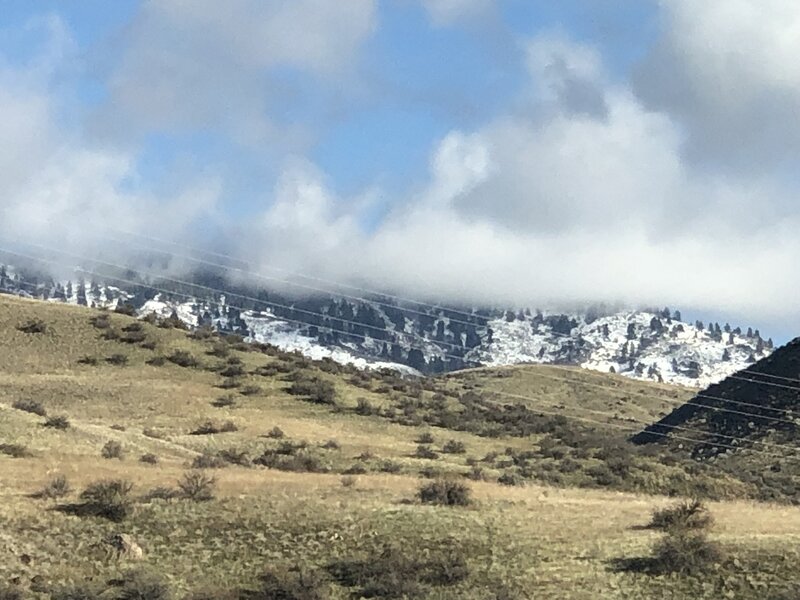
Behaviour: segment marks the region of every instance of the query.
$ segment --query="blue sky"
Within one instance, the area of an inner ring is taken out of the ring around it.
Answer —
[[[120,225],[201,245],[210,238],[254,264],[280,266],[427,298],[542,306],[602,301],[681,307],[684,314],[755,325],[784,339],[800,328],[800,319],[788,298],[800,282],[796,242],[798,181],[800,80],[793,65],[800,48],[791,33],[800,20],[800,8],[792,0],[665,0],[354,0],[108,1],[5,0],[0,20],[0,131],[12,152],[0,153],[0,193],[20,221],[7,224],[20,230],[27,215],[44,215],[61,226],[47,233],[66,242],[88,244],[86,214],[97,228]]]

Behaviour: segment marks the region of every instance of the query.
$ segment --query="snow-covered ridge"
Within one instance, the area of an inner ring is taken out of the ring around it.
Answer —
[[[693,387],[705,387],[747,367],[772,352],[772,342],[762,340],[758,332],[746,332],[726,326],[717,331],[714,325],[701,327],[648,311],[626,311],[588,321],[582,315],[543,315],[496,319],[490,323],[493,334],[491,343],[476,352],[478,359],[490,365],[504,365],[524,363],[557,364],[574,364],[597,371],[618,373],[632,378],[676,384]]]
[[[249,305],[232,293],[239,306],[221,294],[187,298],[185,289],[166,294],[147,287],[146,282],[126,290],[102,281],[61,281],[32,277],[0,264],[0,290],[49,301],[113,308],[122,303],[132,304],[141,316],[154,312],[163,317],[176,316],[191,327],[210,326],[218,330],[243,335],[246,339],[270,344],[317,359],[325,357],[361,368],[392,368],[408,373],[448,371],[480,364],[497,366],[525,363],[577,365],[602,372],[615,372],[632,378],[705,388],[771,353],[772,341],[764,341],[756,331],[683,322],[676,311],[625,311],[608,314],[566,314],[523,311],[475,310],[465,312],[432,307],[423,313],[417,305],[412,311],[380,301],[352,301],[332,296],[301,299],[283,298],[271,292],[272,306],[253,302]]]

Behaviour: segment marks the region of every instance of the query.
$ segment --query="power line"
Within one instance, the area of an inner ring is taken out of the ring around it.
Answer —
[[[198,297],[153,285],[120,277],[103,274],[98,272],[68,265],[57,261],[0,248],[0,252],[6,253],[28,259],[70,268],[87,275],[99,277],[133,285],[170,295],[182,297],[191,300],[197,300]],[[367,341],[379,342],[383,341],[355,333],[333,328],[325,325],[314,325],[298,320],[273,315],[272,318],[278,321],[289,322],[308,327],[312,326],[322,330],[354,337]],[[206,301],[212,305],[233,308],[245,312],[253,312],[249,309],[232,304],[210,301]],[[462,362],[469,363],[474,362],[460,356],[441,352],[438,356],[455,359]],[[175,283],[184,283],[170,278],[162,277],[161,279]],[[223,294],[228,294],[223,290],[213,290]],[[119,268],[127,268],[117,265],[105,264]],[[345,322],[350,322],[342,319],[334,319]],[[422,350],[427,350],[427,348],[416,348]],[[127,269],[136,273],[134,269]],[[255,302],[264,302],[259,299]],[[189,283],[185,285],[194,285]]]
[[[59,253],[80,260],[88,261],[114,268],[129,271],[181,285],[190,286],[210,292],[214,292],[273,307],[313,316],[339,321],[363,328],[417,339],[426,344],[434,345],[439,344],[460,350],[468,351],[471,349],[460,345],[445,341],[430,340],[416,334],[369,325],[323,313],[308,310],[250,296],[178,279],[129,267],[60,250],[39,244],[28,242],[22,242],[23,244],[51,252]],[[474,362],[462,357],[460,360],[467,362]],[[308,323],[297,321],[306,326],[312,326]],[[134,285],[144,285],[136,282],[128,282]],[[373,338],[369,338],[378,341],[392,341]],[[9,249],[3,251],[14,254]],[[96,272],[96,276],[105,276]],[[172,293],[167,290],[163,293]],[[428,351],[428,347],[422,347]]]
[[[96,272],[77,269],[85,273],[97,276],[103,276],[130,284],[148,288],[168,294],[173,294],[192,299],[197,298],[188,294],[183,294],[135,281],[118,277],[106,276]],[[775,421],[788,423],[794,425],[794,421],[717,407],[687,401],[685,404],[700,406],[714,410],[721,411]],[[737,405],[749,406],[763,410],[769,410],[787,413],[791,411],[733,400],[701,393],[695,396]],[[62,252],[39,244],[26,243],[26,244],[80,259],[88,260],[120,269],[128,269],[128,267],[104,261],[100,261],[66,252]],[[236,296],[237,294],[222,290],[167,277],[160,277],[166,281],[170,281],[174,283],[196,287],[228,296],[229,295]],[[376,339],[325,326],[316,326],[329,331],[354,336],[366,340],[378,341]],[[267,305],[275,304],[255,298],[242,295],[238,295],[241,298]],[[456,359],[469,364],[470,360],[460,356],[445,353],[443,356]],[[6,250],[5,252],[46,262],[54,262]],[[606,386],[602,386],[585,382],[571,382],[603,389],[611,389]],[[308,326],[308,323],[287,318],[275,317],[282,320]],[[249,309],[227,304],[232,307],[248,313]],[[627,392],[650,398],[654,397],[645,394],[634,392]],[[359,323],[343,319],[339,321],[360,325]],[[139,271],[140,274],[151,276],[159,276]],[[393,330],[380,329],[379,330],[391,334]],[[590,375],[599,375],[599,373],[587,370]],[[762,383],[768,386],[768,382],[753,382],[757,384]],[[318,316],[325,316],[319,313],[311,313]],[[281,305],[277,305],[285,308],[292,309]],[[130,271],[137,272],[136,270],[130,269]],[[552,365],[551,368],[559,368]],[[424,338],[419,338],[426,342]],[[370,327],[374,329],[380,328]]]
[[[652,424],[642,421],[634,421],[641,425],[659,427],[699,433],[706,435],[734,440],[738,440],[787,449],[796,453],[797,449],[784,444],[771,443],[723,434],[715,434],[696,429],[681,426],[656,423]],[[539,374],[549,379],[569,383],[604,389],[620,393],[638,395],[660,400],[665,400],[664,398],[646,395],[642,393],[622,390],[575,380],[562,377],[556,377]],[[738,446],[683,437],[655,432],[646,432],[650,434],[698,443],[733,449],[740,449]],[[176,295],[194,299],[191,295],[164,290],[150,285],[146,285],[127,279],[110,276],[108,278],[166,293],[172,293]],[[623,427],[613,423],[598,421],[561,413],[548,413],[553,415],[562,416],[566,418],[574,418],[638,432],[639,428]],[[783,421],[794,425],[794,422],[754,414],[728,410],[701,404],[697,406],[706,408],[761,418],[778,421]],[[499,391],[493,391],[495,395],[503,396],[535,402],[541,402],[541,399]],[[22,257],[53,264],[60,264],[51,260],[1,249],[2,251]],[[581,407],[584,411],[619,419],[607,412]],[[95,272],[80,268],[75,269],[88,275],[105,276]],[[226,306],[248,312],[248,310],[234,305],[211,302],[220,306]],[[775,456],[781,456],[776,454],[756,450],[751,448],[752,451]],[[47,284],[25,284],[34,287]],[[336,330],[331,330],[349,335],[349,333]],[[120,266],[105,263],[118,268],[125,268]],[[223,290],[214,290],[223,293],[227,293]],[[549,414],[544,411],[537,411],[543,414]],[[771,407],[758,407],[762,409]],[[716,398],[722,401],[726,399]],[[692,404],[690,401],[684,404]]]
[[[756,418],[764,420],[787,423],[796,427],[797,423],[792,420],[740,411],[719,407],[711,406],[707,404],[699,403],[689,400],[682,403],[684,405],[695,406],[712,410]],[[697,397],[720,401],[729,402],[735,404],[751,405],[760,409],[771,409],[771,407],[765,407],[758,405],[730,400],[723,398],[700,393],[693,396],[693,399]],[[592,383],[574,380],[564,380],[578,385],[582,385],[595,388],[606,389],[617,389]],[[624,393],[652,399],[657,397],[641,392],[631,391],[624,391]],[[551,367],[558,369],[560,367]],[[676,399],[675,401],[681,402]]]

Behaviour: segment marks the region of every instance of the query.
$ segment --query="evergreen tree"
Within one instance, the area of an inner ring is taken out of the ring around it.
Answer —
[[[634,323],[629,323],[627,327],[627,339],[631,340],[636,338],[636,328]]]
[[[723,329],[725,333],[729,333],[731,332],[731,328],[730,324],[726,322]]]
[[[737,326],[734,330],[733,328],[733,333],[739,336],[741,336],[742,332],[742,328]]]
[[[676,321],[682,321],[682,316],[680,311],[679,310],[675,310],[674,312],[673,319]]]
[[[746,334],[747,339],[748,338],[752,338],[754,334],[752,327],[748,327]]]
[[[756,353],[759,354],[763,353],[764,349],[764,341],[759,337],[757,338],[756,347]]]
[[[607,323],[603,325],[601,329],[603,337],[607,340],[610,335],[610,331]]]
[[[774,344],[772,339],[771,337],[767,340],[766,345],[766,347],[771,350],[774,348]]]
[[[697,320],[695,324],[696,329],[703,331],[704,329],[704,325],[702,321],[698,320]]]
[[[729,333],[728,336],[728,343],[729,345],[733,345],[734,343],[734,335],[733,333]]]

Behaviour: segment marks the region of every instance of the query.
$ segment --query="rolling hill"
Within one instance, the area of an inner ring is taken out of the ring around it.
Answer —
[[[187,332],[179,319],[135,318],[109,311],[0,296],[0,583],[2,598],[117,598],[130,586],[166,585],[177,598],[642,598],[671,593],[673,598],[761,597],[759,590],[792,585],[800,514],[788,506],[753,504],[760,488],[752,481],[693,458],[667,444],[636,447],[628,442],[629,434],[692,396],[691,390],[582,370],[534,365],[472,369],[433,378],[402,377],[392,370],[361,370],[326,360],[318,361],[201,327]],[[712,536],[728,553],[711,575],[659,577],[617,568],[618,560],[647,554],[658,533],[643,528],[651,510],[668,505],[667,495],[704,495],[717,522]],[[465,507],[428,505],[418,493],[421,485],[464,484],[474,500]],[[144,558],[130,552],[114,555],[106,539],[134,539]]]

